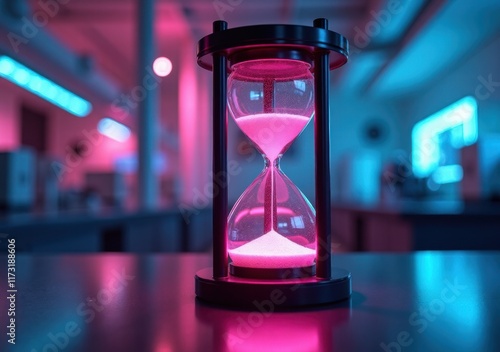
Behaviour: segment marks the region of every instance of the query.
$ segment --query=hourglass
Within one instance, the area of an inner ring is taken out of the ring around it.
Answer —
[[[213,105],[213,169],[214,179],[227,177],[227,111],[238,127],[250,140],[263,157],[264,169],[239,198],[228,215],[227,188],[213,184],[220,190],[214,195],[213,240],[214,244],[213,267],[199,271],[196,276],[196,294],[200,299],[216,303],[241,306],[263,301],[281,307],[329,303],[348,298],[351,293],[351,277],[348,271],[331,267],[331,230],[329,150],[329,71],[344,64],[347,60],[348,43],[344,37],[329,30],[326,19],[316,19],[313,27],[290,25],[261,25],[228,29],[225,21],[214,21],[214,33],[201,39],[198,45],[198,62],[200,66],[213,71],[214,100]],[[280,160],[290,146],[311,120],[314,120],[315,138],[315,183],[316,209],[280,168]]]
[[[315,216],[314,209],[302,193],[280,169],[279,164],[282,155],[306,126],[312,117],[314,109],[314,80],[310,70],[311,64],[300,60],[273,58],[233,62],[231,68],[232,72],[228,79],[228,105],[230,114],[234,119],[237,125],[263,155],[265,166],[263,171],[241,196],[231,211],[228,221],[228,252],[231,260],[230,269],[232,274],[239,276],[258,276],[258,269],[269,277],[273,272],[278,276],[281,271],[271,269],[290,269],[301,268],[311,272],[316,255]]]

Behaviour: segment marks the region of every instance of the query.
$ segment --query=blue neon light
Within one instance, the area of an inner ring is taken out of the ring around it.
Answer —
[[[126,126],[110,118],[107,117],[100,120],[97,127],[98,131],[102,134],[106,136],[119,142],[124,142],[130,137],[131,133],[130,129]]]
[[[433,172],[432,177],[433,181],[437,184],[445,184],[449,183],[458,182],[462,180],[463,176],[463,169],[461,165],[448,165],[439,167]]]
[[[451,142],[452,146],[458,149],[476,142],[478,137],[477,103],[474,97],[467,96],[416,124],[412,131],[412,162],[413,172],[416,177],[426,177],[431,175],[433,171],[438,168],[441,155],[439,140],[439,135],[446,131],[450,131],[451,135]]]
[[[79,117],[84,117],[89,114],[92,109],[92,104],[86,100],[78,96],[48,79],[42,76],[16,61],[7,56],[0,56],[0,76],[36,95],[46,100],[72,114]]]

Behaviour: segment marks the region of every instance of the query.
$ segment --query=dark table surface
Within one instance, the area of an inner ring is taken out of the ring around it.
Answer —
[[[8,300],[1,299],[1,351],[45,352],[64,351],[142,351],[167,352],[198,351],[281,351],[286,352],[333,351],[500,351],[500,252],[423,252],[414,254],[348,254],[335,256],[335,265],[352,271],[353,293],[351,300],[337,305],[297,311],[271,312],[269,302],[257,302],[254,310],[243,311],[215,308],[197,301],[194,294],[194,275],[197,270],[210,265],[210,256],[190,254],[164,255],[103,254],[87,255],[16,255],[16,345],[8,344],[6,332]],[[3,297],[7,297],[7,258],[4,254],[0,259],[1,276],[0,287]]]

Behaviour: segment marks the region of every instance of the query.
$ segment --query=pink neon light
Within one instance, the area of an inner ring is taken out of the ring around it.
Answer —
[[[164,57],[158,57],[153,63],[153,70],[157,76],[161,77],[165,77],[171,73],[172,69],[173,68],[172,63],[168,58]]]
[[[284,268],[310,266],[314,262],[316,251],[312,249],[304,247],[290,240],[273,230],[272,230],[262,236],[235,249],[228,250],[230,257],[235,265],[244,267],[261,268]]]
[[[266,113],[262,114],[249,115],[234,119],[240,128],[255,144],[259,146],[266,155],[269,160],[274,161],[291,143],[300,133],[311,119],[309,117],[298,115],[274,113]]]
[[[244,209],[244,210],[238,213],[235,218],[234,222],[235,224],[239,223],[239,221],[249,214],[249,210],[248,209]]]
[[[17,117],[18,112],[17,101],[15,94],[17,94],[8,86],[4,87],[4,84],[8,85],[11,84],[3,79],[0,83],[1,98],[0,101],[0,150],[9,150],[16,149],[20,143],[19,139],[20,133],[20,118]]]
[[[291,209],[283,207],[279,207],[278,205],[277,209],[277,213],[281,215],[295,215],[295,214]],[[260,215],[264,214],[264,207],[254,207],[256,208],[251,208],[249,212],[250,215]]]

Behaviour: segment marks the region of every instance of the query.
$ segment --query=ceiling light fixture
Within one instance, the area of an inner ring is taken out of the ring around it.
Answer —
[[[0,76],[34,94],[70,113],[78,117],[85,117],[92,111],[92,104],[88,101],[80,97],[50,80],[28,68],[15,60],[7,56],[0,56]]]
[[[119,142],[125,142],[131,135],[130,129],[126,126],[110,118],[106,117],[99,121],[97,128],[99,132],[103,135],[112,139]]]

